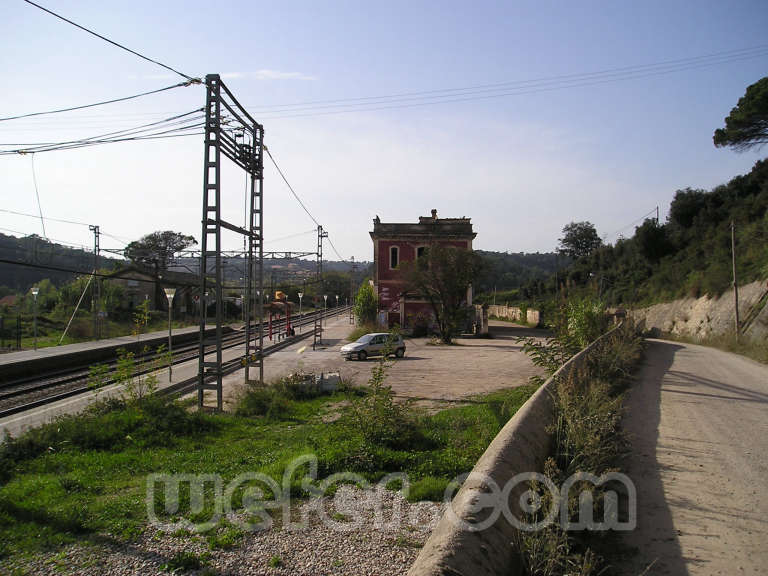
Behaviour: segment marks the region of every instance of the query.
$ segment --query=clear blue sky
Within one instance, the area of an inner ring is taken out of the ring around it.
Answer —
[[[748,170],[766,151],[738,154],[712,146],[712,134],[749,85],[768,73],[768,56],[619,81],[479,99],[424,105],[420,99],[396,102],[420,105],[328,114],[339,108],[318,108],[280,115],[268,106],[476,86],[592,72],[688,58],[768,44],[768,5],[764,2],[386,2],[113,2],[41,0],[42,5],[190,75],[218,73],[265,127],[267,143],[292,184],[345,258],[373,259],[368,232],[377,213],[383,221],[414,221],[435,207],[441,216],[469,216],[478,232],[476,248],[505,251],[552,251],[565,223],[589,219],[610,242],[631,223],[659,205],[663,216],[677,188],[710,188]],[[200,136],[37,154],[34,161],[44,215],[99,224],[105,232],[128,241],[158,229],[172,229],[200,237],[202,140]],[[141,92],[175,83],[179,78],[80,31],[19,0],[4,0],[0,26],[0,117],[73,105]],[[0,123],[0,143],[68,140],[141,124],[203,106],[204,88],[192,86],[129,103],[75,113]],[[311,233],[284,241],[279,239],[314,227],[269,165],[264,180],[267,249],[315,250]],[[30,156],[0,156],[0,193],[4,210],[37,213]],[[242,223],[243,175],[231,169],[224,174],[226,218]],[[90,246],[88,227],[47,222],[48,236]],[[0,212],[0,229],[41,234],[40,221]],[[227,237],[228,248],[240,246],[238,238]],[[122,245],[106,237],[102,246]]]

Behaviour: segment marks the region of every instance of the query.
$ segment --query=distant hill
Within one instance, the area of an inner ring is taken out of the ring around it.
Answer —
[[[10,236],[0,233],[0,286],[4,286],[13,291],[24,292],[34,284],[46,278],[50,279],[53,284],[58,286],[71,281],[79,274],[90,272],[93,267],[93,252],[66,246],[49,241],[36,235],[21,237]],[[126,261],[102,256],[100,258],[100,268],[112,269],[117,267]]]
[[[477,250],[476,253],[480,255],[484,264],[481,274],[475,283],[475,293],[488,293],[494,291],[505,291],[514,290],[546,279],[553,275],[559,268],[563,269],[570,263],[568,259],[555,253],[511,253]]]
[[[25,292],[34,284],[46,278],[50,279],[54,285],[59,286],[71,281],[78,275],[90,272],[93,266],[93,252],[74,248],[51,242],[36,235],[17,237],[0,233],[0,287],[6,287],[1,293]],[[274,260],[264,260],[265,282],[279,282],[314,275],[316,268],[316,259],[296,259]],[[241,258],[227,258],[224,265],[225,279],[229,281],[237,281],[244,275],[245,261]],[[178,259],[178,261],[170,270],[198,272],[197,259]],[[324,261],[324,271],[350,272],[352,268],[352,262]],[[125,260],[108,257],[102,254],[99,260],[99,268],[114,269],[127,264]],[[369,271],[370,263],[360,261],[357,265],[358,275],[363,276]]]

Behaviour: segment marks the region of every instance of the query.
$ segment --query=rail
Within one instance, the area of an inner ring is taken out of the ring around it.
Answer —
[[[81,384],[88,379],[89,372],[82,365],[72,369],[58,371],[54,374],[57,379],[49,382],[40,382],[40,378],[50,378],[52,374],[48,373],[7,383],[0,388],[0,401],[11,400],[22,396],[70,385],[75,387],[0,410],[0,418],[19,413],[78,395],[93,391],[94,387]],[[294,318],[291,325],[298,327],[313,323],[316,316],[324,318],[349,312],[348,305],[323,311],[319,310]],[[198,358],[198,344],[194,342],[180,349],[173,354],[172,364],[179,364]],[[315,331],[311,330],[298,335],[287,337],[264,349],[263,355],[267,356],[295,342],[312,335]],[[158,392],[165,394],[180,395],[190,389],[189,380],[167,386]],[[242,345],[245,341],[245,333],[235,332],[227,335],[227,342],[222,349],[228,349]],[[224,363],[223,374],[229,374],[243,367],[244,358],[237,358]],[[286,326],[286,319],[272,323],[274,329],[279,330]],[[150,353],[141,358],[146,361],[154,358],[156,353]],[[206,355],[215,351],[215,346],[208,346],[205,351]],[[154,367],[141,372],[145,373],[158,369]],[[110,361],[108,365],[115,366],[117,361]],[[105,385],[113,384],[115,380],[108,380]],[[268,322],[264,321],[262,325],[266,327]],[[168,367],[166,363],[162,368]]]

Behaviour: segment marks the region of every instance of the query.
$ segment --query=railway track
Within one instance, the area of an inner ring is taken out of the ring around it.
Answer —
[[[87,384],[90,369],[87,365],[73,368],[43,373],[5,383],[0,388],[0,418],[19,413],[60,400],[88,392],[94,389]],[[172,364],[178,364],[192,360],[198,357],[199,350],[197,341],[174,347]],[[159,393],[178,396],[194,389],[197,383],[196,377],[173,384],[160,390]],[[263,355],[266,356],[303,338],[312,335],[311,330],[297,336],[289,337],[270,346],[264,346]],[[239,330],[223,335],[222,349],[229,349],[243,344],[245,340],[244,330]],[[292,320],[292,326],[301,327],[314,324],[316,316],[323,316],[323,311],[317,311]],[[242,358],[237,358],[225,363],[223,367],[224,374],[232,373],[242,367]],[[157,353],[149,353],[138,358],[148,365],[153,365],[157,357]],[[285,327],[285,319],[272,323],[273,331],[280,333]],[[326,312],[324,317],[349,312],[349,306]],[[206,347],[205,354],[215,352],[215,345]],[[112,369],[117,365],[116,360],[105,364]],[[145,373],[158,369],[155,365],[141,373]],[[107,377],[106,386],[115,382]],[[263,321],[262,325],[266,330],[268,323]]]

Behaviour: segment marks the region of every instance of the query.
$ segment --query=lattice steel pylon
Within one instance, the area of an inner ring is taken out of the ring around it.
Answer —
[[[318,224],[317,231],[317,266],[316,270],[317,280],[316,279],[320,297],[324,297],[323,266],[323,240],[328,237],[328,233],[324,231],[322,226]],[[318,342],[318,335],[320,344],[322,344],[323,319],[321,314],[319,317],[316,313],[314,320],[313,351],[316,347]],[[316,294],[314,303],[317,303],[319,299]]]
[[[248,238],[248,252],[246,298],[246,346],[243,360],[248,380],[250,367],[259,367],[259,381],[263,381],[263,330],[261,320],[263,316],[263,174],[264,130],[237,101],[217,74],[206,75],[206,108],[202,230],[200,269],[200,297],[205,298],[205,293],[212,293],[215,304],[215,333],[213,339],[206,339],[206,312],[210,299],[206,299],[200,314],[198,389],[198,406],[203,409],[206,390],[216,390],[216,409],[221,410],[223,406],[222,384],[224,373],[224,364],[222,354],[222,332],[224,317],[224,301],[221,234],[222,228],[244,235]],[[221,165],[222,155],[244,170],[250,177],[250,193],[247,229],[221,220]],[[254,341],[251,302],[255,291],[258,296],[255,310],[258,314],[258,345]],[[205,348],[215,342],[214,360],[206,359]],[[243,132],[242,142],[237,142],[235,132]],[[214,279],[208,278],[211,271]]]

